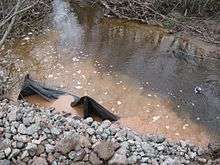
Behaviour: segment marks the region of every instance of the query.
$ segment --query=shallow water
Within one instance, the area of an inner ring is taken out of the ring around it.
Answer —
[[[21,40],[15,46],[14,51],[22,56],[27,63],[34,61],[38,61],[38,69],[31,74],[36,78],[52,86],[62,88],[79,96],[88,95],[94,98],[101,104],[114,113],[120,116],[122,125],[132,128],[141,133],[156,133],[165,134],[168,138],[177,139],[188,139],[195,143],[204,144],[217,139],[220,133],[220,60],[212,57],[212,50],[216,49],[209,46],[197,44],[186,37],[177,38],[167,34],[166,30],[158,27],[148,26],[141,24],[114,19],[102,18],[102,12],[96,8],[91,8],[74,4],[70,5],[59,0],[55,1],[53,18],[48,22],[52,24],[47,30],[45,27],[45,34],[37,37],[31,37],[30,40]],[[81,114],[70,107],[71,98],[62,98],[54,103],[48,103],[34,96],[27,99],[31,102],[46,106],[52,106],[61,111],[66,111]],[[196,94],[194,90],[197,86],[201,88],[201,94]],[[186,51],[190,56],[184,56]]]

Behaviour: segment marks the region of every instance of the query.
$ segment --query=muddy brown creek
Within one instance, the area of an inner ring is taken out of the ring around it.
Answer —
[[[102,12],[96,7],[89,7],[76,4],[69,4],[60,0],[54,0],[54,11],[47,20],[49,27],[45,27],[44,34],[37,36],[31,36],[17,42],[13,49],[28,64],[37,65],[37,69],[33,70],[31,74],[34,78],[44,82],[50,86],[59,88],[79,96],[88,95],[95,99],[109,110],[121,117],[120,122],[123,126],[128,127],[140,133],[157,134],[163,134],[172,139],[186,139],[198,144],[204,145],[211,141],[218,140],[220,133],[220,60],[211,57],[213,48],[190,40],[185,37],[176,37],[167,34],[166,30],[158,27],[149,26],[133,22],[102,17]],[[75,110],[70,107],[71,97],[65,96],[52,103],[47,102],[36,96],[26,98],[29,102],[46,107],[54,107],[59,111],[65,111],[81,115],[80,110]]]

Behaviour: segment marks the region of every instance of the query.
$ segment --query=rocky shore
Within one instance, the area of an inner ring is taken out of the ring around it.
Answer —
[[[143,135],[139,135],[128,129],[122,128],[116,123],[112,123],[106,120],[100,123],[91,118],[83,119],[70,114],[57,112],[53,109],[45,109],[23,102],[15,103],[4,100],[0,102],[0,165],[21,164],[43,165],[50,164],[56,165],[63,164],[75,164],[79,165],[88,164],[98,165],[101,164],[144,164],[151,164],[155,165],[160,164],[166,165],[179,164],[218,164],[219,162],[212,160],[210,156],[208,156],[209,150],[205,148],[201,148],[188,143],[184,141],[174,142],[168,141],[164,136]]]

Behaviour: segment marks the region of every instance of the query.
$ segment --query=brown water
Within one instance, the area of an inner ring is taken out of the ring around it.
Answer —
[[[160,28],[121,20],[102,18],[102,12],[96,8],[89,8],[85,6],[71,5],[72,11],[67,12],[62,15],[66,8],[68,9],[69,5],[63,5],[61,0],[56,0],[54,16],[52,16],[55,24],[47,29],[45,27],[45,34],[37,37],[19,41],[14,48],[14,51],[22,56],[27,64],[38,60],[38,69],[31,73],[34,77],[54,87],[59,87],[74,94],[79,96],[88,95],[92,97],[111,111],[121,117],[120,123],[124,126],[129,127],[140,133],[152,133],[165,134],[168,138],[175,139],[187,139],[195,143],[202,144],[206,144],[211,141],[219,138],[220,132],[220,61],[211,55],[213,50],[218,50],[218,48],[199,44],[185,37],[178,38],[168,35],[165,30]],[[46,107],[50,106],[54,107],[59,111],[65,111],[76,114],[83,115],[81,111],[70,107],[71,97],[65,96],[52,103],[49,103],[35,96],[27,98],[29,101]],[[197,86],[201,87],[203,94],[196,94],[193,89]],[[190,56],[181,55],[182,52],[187,52]]]

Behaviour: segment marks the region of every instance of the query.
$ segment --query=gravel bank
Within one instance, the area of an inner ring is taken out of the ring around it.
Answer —
[[[155,165],[160,164],[166,165],[179,164],[218,164],[218,162],[210,159],[207,156],[208,149],[201,148],[187,143],[183,141],[176,143],[168,141],[165,137],[161,136],[143,135],[139,135],[128,129],[122,128],[116,123],[114,124],[107,120],[100,123],[95,121],[91,118],[84,119],[65,113],[59,113],[51,109],[43,109],[27,103],[26,102],[14,103],[4,100],[0,102],[0,165],[19,164],[39,164],[43,165],[50,164],[56,165],[61,164],[92,164],[96,165],[101,164],[151,164]]]

